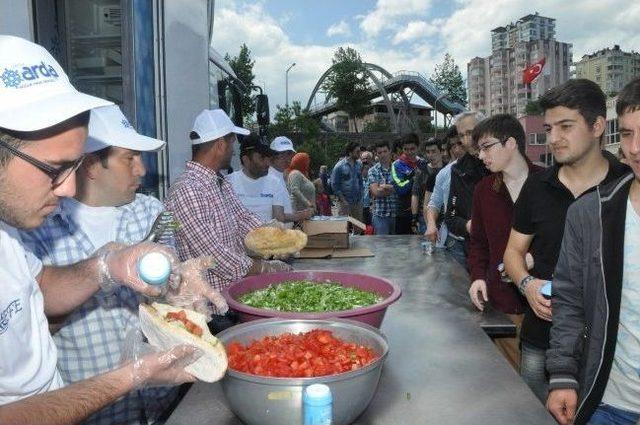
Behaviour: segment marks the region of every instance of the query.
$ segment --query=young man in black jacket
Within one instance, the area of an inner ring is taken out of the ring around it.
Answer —
[[[455,118],[455,124],[461,141],[467,152],[453,166],[451,170],[451,182],[446,214],[444,219],[449,232],[449,237],[456,239],[456,243],[462,244],[466,256],[468,252],[467,245],[471,227],[473,193],[476,185],[481,179],[489,174],[484,164],[478,157],[478,152],[473,145],[472,134],[474,128],[484,117],[481,113],[472,111],[462,113]]]
[[[554,274],[564,230],[565,218],[570,205],[585,193],[592,192],[601,184],[605,184],[618,178],[628,172],[628,168],[622,164],[610,153],[601,151],[601,141],[606,125],[606,96],[597,84],[585,79],[573,79],[550,90],[539,100],[544,112],[544,124],[548,142],[556,163],[553,167],[528,177],[515,204],[514,221],[504,257],[506,271],[527,300],[526,308],[521,330],[521,356],[520,375],[543,403],[547,399],[548,381],[545,369],[545,357],[549,344],[549,333],[553,316],[550,301],[541,294],[540,289],[547,280],[555,279]],[[529,251],[533,256],[535,265],[530,271],[526,267],[525,256]]]
[[[576,201],[568,210],[564,238],[553,280],[552,303],[554,317],[551,333],[550,348],[547,353],[547,368],[550,374],[550,392],[546,406],[560,424],[568,424],[575,420],[574,424],[636,424],[640,419],[640,265],[638,261],[640,250],[640,78],[627,85],[620,93],[616,104],[622,150],[633,172]]]

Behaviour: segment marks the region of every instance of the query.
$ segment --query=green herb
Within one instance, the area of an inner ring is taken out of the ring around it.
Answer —
[[[242,303],[256,308],[292,312],[319,312],[348,310],[372,305],[383,299],[378,294],[344,286],[336,282],[317,282],[304,280],[302,281],[287,281],[242,295],[238,300]]]

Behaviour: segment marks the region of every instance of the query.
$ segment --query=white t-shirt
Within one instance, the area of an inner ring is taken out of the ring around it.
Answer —
[[[640,413],[640,261],[640,218],[629,201],[627,201],[627,211],[625,221],[624,248],[622,288],[618,333],[614,358],[609,378],[602,402],[622,410]]]
[[[78,225],[91,241],[96,249],[101,247],[108,243],[116,240],[118,219],[121,212],[115,207],[95,207],[86,205],[72,198],[68,198],[67,205],[69,214],[74,222]]]
[[[64,385],[56,366],[57,354],[55,345],[49,332],[48,323],[44,313],[43,296],[35,277],[42,271],[42,263],[31,253],[23,248],[19,235],[16,229],[0,220],[0,406],[29,396],[57,389]]]
[[[285,201],[278,182],[274,177],[267,175],[257,179],[253,179],[249,177],[242,171],[236,171],[226,177],[240,200],[245,207],[259,216],[265,223],[273,219],[273,206],[280,206],[284,207]]]
[[[273,167],[269,167],[268,175],[276,179],[280,185],[280,191],[285,203],[284,206],[284,214],[293,214],[293,208],[291,198],[288,190],[286,181],[284,177],[284,174]],[[289,228],[293,228],[293,223],[289,222],[290,223],[285,223],[285,227]]]

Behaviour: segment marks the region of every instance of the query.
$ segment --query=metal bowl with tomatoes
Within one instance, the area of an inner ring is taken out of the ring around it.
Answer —
[[[402,292],[400,287],[387,279],[366,274],[336,271],[298,271],[274,273],[251,276],[241,279],[223,290],[223,294],[228,303],[230,308],[237,312],[240,322],[277,317],[285,319],[322,319],[341,318],[359,321],[378,328],[380,327],[388,307],[399,299]],[[252,307],[239,301],[242,296],[251,292],[289,281],[312,281],[320,283],[335,282],[345,287],[370,292],[378,296],[379,300],[371,305],[348,309],[332,311],[312,312],[294,312]]]
[[[333,397],[333,425],[351,424],[369,405],[377,389],[383,365],[389,349],[385,336],[376,328],[356,321],[346,320],[301,320],[261,319],[238,325],[221,332],[217,336],[227,348],[231,363],[226,375],[221,382],[223,391],[231,409],[244,423],[251,425],[277,425],[302,423],[302,390],[309,385],[322,382],[330,387]],[[244,371],[235,370],[231,365],[240,345],[244,347],[255,346],[257,358],[243,359],[239,368]],[[290,340],[295,347],[287,346]],[[301,336],[296,341],[292,336]]]

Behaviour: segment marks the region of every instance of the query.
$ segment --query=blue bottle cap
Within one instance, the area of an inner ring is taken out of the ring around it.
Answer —
[[[540,287],[540,292],[543,296],[550,297],[552,296],[552,282],[550,281],[545,281],[545,283],[544,285]]]
[[[305,388],[303,395],[303,403],[310,405],[316,406],[320,406],[332,403],[332,395],[330,389],[327,385],[323,384],[312,384]]]
[[[168,258],[163,254],[159,252],[153,252],[144,255],[139,261],[137,266],[138,270],[138,274],[141,279],[148,284],[153,285],[162,285],[166,283],[170,274],[171,268]]]

